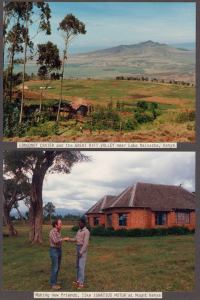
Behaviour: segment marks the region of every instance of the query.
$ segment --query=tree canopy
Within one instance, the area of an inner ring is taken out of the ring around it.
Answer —
[[[43,210],[43,200],[42,196],[43,184],[44,178],[47,173],[70,173],[72,166],[76,163],[83,161],[88,161],[89,157],[85,156],[79,151],[72,150],[56,151],[43,151],[11,151],[5,152],[4,157],[4,171],[5,175],[13,176],[17,174],[23,175],[28,177],[30,181],[31,185],[30,200],[29,219],[30,223],[30,233],[29,238],[32,243],[42,243],[42,232]]]

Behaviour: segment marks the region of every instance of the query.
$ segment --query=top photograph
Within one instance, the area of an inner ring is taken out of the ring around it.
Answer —
[[[3,129],[4,141],[17,142],[56,142],[85,143],[89,142],[156,143],[162,142],[195,143],[196,87],[196,4],[191,2],[104,2],[14,2],[3,1]]]

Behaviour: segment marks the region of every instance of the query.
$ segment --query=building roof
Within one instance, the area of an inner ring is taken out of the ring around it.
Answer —
[[[141,208],[149,208],[155,211],[168,211],[178,209],[186,209],[195,210],[195,202],[196,202],[194,194],[186,190],[182,186],[177,186],[157,184],[142,183],[138,183],[134,185],[127,188],[118,196],[113,200],[111,205],[103,208],[103,210],[110,208]]]
[[[111,206],[116,197],[111,195],[106,195],[102,198],[85,213],[88,214],[92,214],[99,213],[103,213],[103,209],[105,209]]]

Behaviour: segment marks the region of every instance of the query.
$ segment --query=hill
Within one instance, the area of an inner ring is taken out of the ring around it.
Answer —
[[[142,75],[166,79],[172,79],[189,81],[194,82],[195,76],[195,50],[191,50],[183,48],[176,48],[169,45],[151,41],[148,41],[137,44],[129,45],[121,45],[106,49],[85,53],[72,55],[69,60],[69,64],[76,65],[82,68],[96,67],[98,75],[99,70],[108,71],[110,78],[110,72],[113,75]]]

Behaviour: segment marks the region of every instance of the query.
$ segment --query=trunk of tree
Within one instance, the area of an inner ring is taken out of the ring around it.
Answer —
[[[11,56],[10,71],[10,88],[9,92],[10,102],[12,99],[12,91],[13,83],[12,85],[13,75],[14,62],[14,58],[15,52],[14,54],[15,50],[15,48],[13,45],[12,50]]]
[[[5,6],[6,4],[4,0],[3,3],[3,68],[2,68],[4,71],[5,58],[4,60],[5,52],[5,32],[4,32],[7,21],[7,16],[5,10]]]
[[[24,90],[25,74],[26,65],[27,55],[27,51],[28,35],[28,3],[27,1],[26,16],[26,22],[25,26],[26,30],[25,43],[24,56],[23,69],[22,86],[22,95],[21,104],[20,113],[19,124],[23,123],[22,122],[23,113],[24,97]]]
[[[12,221],[10,217],[10,208],[8,207],[4,204],[3,209],[4,214],[4,218],[5,222],[8,227],[10,237],[11,236],[17,236],[18,234],[17,230],[15,229]]]
[[[12,81],[13,77],[14,61],[16,46],[17,34],[15,31],[14,40],[12,45],[12,49],[10,55],[10,62],[9,64],[10,78],[9,95],[10,102],[12,99],[12,95],[13,83]],[[20,20],[19,16],[18,16],[16,24],[20,23],[19,22],[19,18]],[[7,79],[6,79],[8,82],[8,75],[7,73]],[[5,24],[4,25],[5,27]]]
[[[29,212],[30,232],[29,236],[29,240],[33,243],[39,243],[41,244],[43,242],[42,235],[43,212],[43,208],[42,191],[44,176],[46,172],[46,170],[45,170],[44,174],[42,170],[40,170],[33,175],[32,182],[32,189],[31,193],[32,195],[31,200],[31,204]]]
[[[42,94],[43,94],[41,90],[40,96],[40,100],[39,113],[41,113],[42,107]]]
[[[60,110],[62,101],[63,93],[63,82],[64,72],[65,60],[67,59],[66,54],[67,56],[67,42],[68,44],[67,40],[65,43],[65,47],[63,56],[62,69],[60,85],[60,97],[58,109],[57,116],[57,123],[59,122]]]

